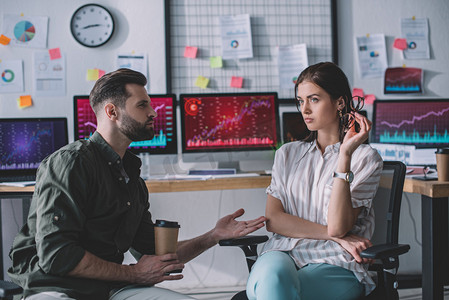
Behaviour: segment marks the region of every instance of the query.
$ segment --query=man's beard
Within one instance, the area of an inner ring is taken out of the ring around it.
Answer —
[[[147,124],[142,124],[138,122],[126,114],[123,114],[122,126],[119,128],[120,132],[130,139],[132,141],[138,141],[151,140],[154,136],[154,127],[147,128]]]

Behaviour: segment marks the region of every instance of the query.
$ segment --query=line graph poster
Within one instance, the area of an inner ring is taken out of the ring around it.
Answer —
[[[6,93],[23,92],[24,88],[23,75],[23,60],[8,60],[0,62],[0,71],[1,75],[0,84],[0,93]]]
[[[445,101],[437,101],[427,100],[429,101],[410,102],[402,103],[402,101],[387,103],[378,103],[376,110],[375,140],[382,143],[401,144],[407,144],[425,147],[449,143],[449,137],[448,133],[449,125],[449,103]]]
[[[23,47],[38,48],[47,48],[48,22],[48,17],[38,16],[24,16],[9,14],[3,14],[3,34],[11,38],[10,45]]]
[[[385,73],[384,84],[384,94],[406,94],[415,93],[419,94],[423,93],[423,74],[422,69],[418,68],[406,68],[401,67],[397,68],[390,68],[386,69]]]

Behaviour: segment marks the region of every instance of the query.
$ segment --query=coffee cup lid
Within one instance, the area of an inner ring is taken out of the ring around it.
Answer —
[[[438,148],[436,152],[434,153],[439,154],[449,154],[449,148]]]
[[[160,227],[176,228],[180,228],[180,224],[179,226],[178,222],[174,221],[161,220],[157,219],[156,222],[155,226]]]

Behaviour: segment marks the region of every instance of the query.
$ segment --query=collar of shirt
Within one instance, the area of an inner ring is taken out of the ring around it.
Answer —
[[[135,178],[140,176],[140,168],[142,164],[140,159],[135,155],[128,150],[125,153],[123,160],[120,157],[111,147],[98,132],[94,132],[94,134],[90,137],[90,141],[98,148],[109,165],[114,167],[120,170],[124,169],[130,178]]]
[[[325,150],[323,155],[325,155],[328,153],[339,153],[340,145],[341,147],[341,142],[337,142],[336,144],[328,145]],[[319,149],[316,141],[315,139],[312,143],[311,141],[311,146],[308,151],[310,153],[312,153],[314,151],[320,151],[320,149]]]

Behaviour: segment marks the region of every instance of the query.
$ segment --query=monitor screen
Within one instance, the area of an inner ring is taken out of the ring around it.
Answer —
[[[232,94],[180,94],[182,142],[182,153],[203,152],[236,151],[259,150],[274,150],[279,142],[278,117],[278,102],[276,93],[236,93]]]
[[[18,170],[37,169],[43,159],[68,143],[67,118],[16,118],[12,119],[0,119],[0,170]]]
[[[284,112],[282,115],[283,143],[302,140],[307,137],[311,133],[308,129],[300,112]]]
[[[399,144],[414,145],[418,148],[428,148],[447,147],[449,140],[448,130],[449,126],[449,99],[419,99],[417,100],[376,100],[374,103],[373,120],[373,142],[378,143]]]
[[[153,154],[177,154],[176,111],[176,99],[174,95],[149,95],[151,99],[151,105],[158,115],[154,120],[154,129],[155,135],[152,140],[132,142],[130,145],[130,150],[137,153],[147,152]],[[97,124],[95,115],[89,103],[89,96],[74,96],[74,122],[75,140],[80,139],[86,139],[90,137],[96,129]]]

